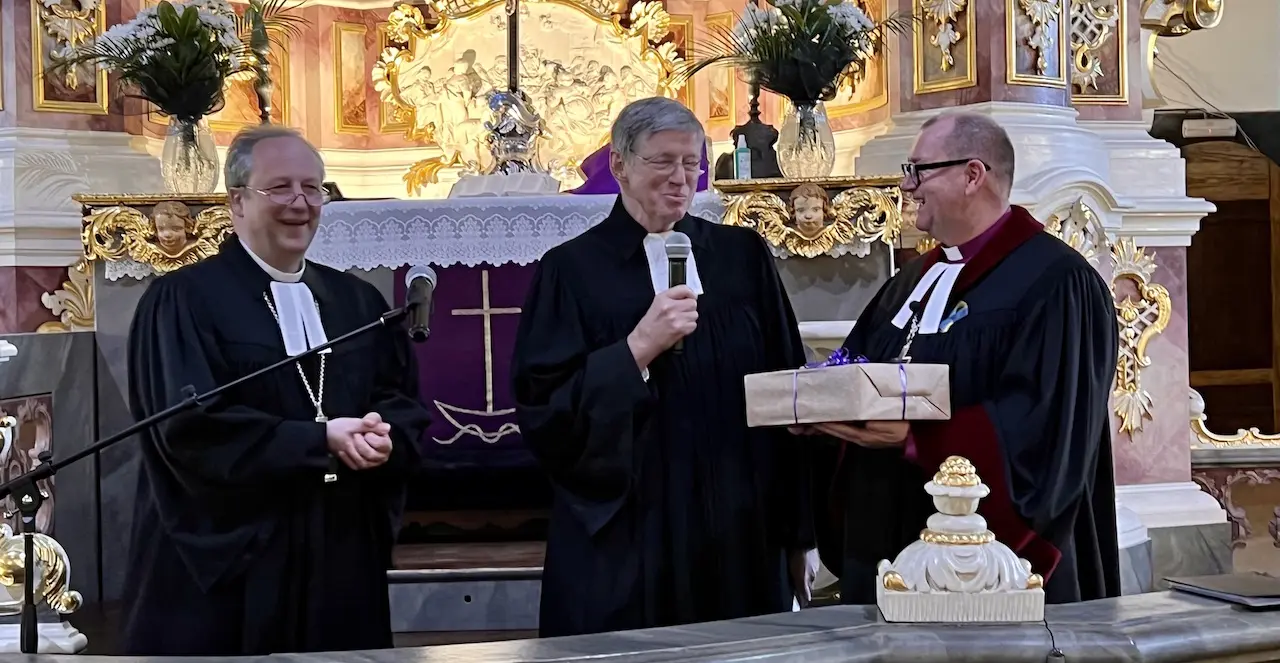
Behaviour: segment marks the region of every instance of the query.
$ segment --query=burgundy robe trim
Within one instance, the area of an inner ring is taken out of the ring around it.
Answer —
[[[992,237],[972,259],[968,260],[952,289],[951,295],[953,299],[970,288],[995,267],[1009,254],[1039,233],[1044,231],[1044,226],[1023,207],[1012,204],[1009,217]],[[936,246],[922,256],[922,266],[919,273],[922,277],[942,256],[942,247]]]
[[[1016,510],[1008,487],[1004,456],[996,429],[983,406],[979,404],[958,409],[948,421],[912,422],[912,430],[916,443],[918,457],[916,462],[928,471],[936,471],[949,456],[963,456],[973,463],[980,478],[990,488],[990,494],[979,502],[979,514],[985,518],[989,528],[999,540],[1032,564],[1032,571],[1041,575],[1047,583],[1061,560],[1062,554],[1054,545],[1034,532]]]

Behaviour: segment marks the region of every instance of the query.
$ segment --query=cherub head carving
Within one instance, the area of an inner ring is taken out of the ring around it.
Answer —
[[[157,245],[162,252],[171,257],[177,257],[188,246],[190,238],[195,232],[195,222],[191,215],[190,210],[185,204],[175,201],[164,201],[156,204],[153,209],[151,214]]]
[[[797,232],[807,239],[814,239],[821,235],[823,231],[835,218],[833,205],[825,190],[816,184],[808,183],[799,186],[791,192],[789,202],[792,221]]]

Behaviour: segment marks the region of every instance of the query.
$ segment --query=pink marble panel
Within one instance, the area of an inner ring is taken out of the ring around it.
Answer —
[[[1127,84],[1128,104],[1104,104],[1074,103],[1081,120],[1139,120],[1142,116],[1142,78],[1145,59],[1141,34],[1140,13],[1141,0],[1121,0],[1126,3],[1127,19],[1125,27],[1126,49]],[[1106,70],[1111,73],[1109,80],[1099,83],[1104,92],[1114,93],[1115,88],[1106,88],[1107,83],[1114,86],[1118,81],[1113,65],[1107,65]]]
[[[1145,421],[1143,429],[1130,435],[1114,433],[1113,446],[1117,485],[1190,481],[1188,337],[1186,313],[1186,250],[1180,247],[1147,248],[1147,252],[1154,252],[1157,265],[1153,280],[1169,290],[1173,308],[1171,319],[1163,333],[1155,337],[1147,349],[1152,363],[1141,372],[1141,383],[1153,400],[1152,419]],[[1118,430],[1119,420],[1113,417],[1113,431]]]
[[[44,305],[40,299],[43,294],[60,288],[67,277],[67,267],[0,267],[0,334],[35,332],[41,324],[58,319]]]
[[[911,34],[905,34],[898,38],[899,70],[895,111],[912,111],[961,106],[992,101],[1030,103],[1065,107],[1070,101],[1067,89],[1029,85],[1010,85],[1006,83],[1006,36],[1005,32],[1006,0],[973,0],[965,11],[974,12],[976,34],[964,35],[963,40],[972,40],[975,45],[975,57],[976,85],[965,88],[915,95],[914,90],[914,55]],[[910,14],[913,8],[913,0],[898,0],[899,12]],[[957,64],[961,64],[966,42],[962,41],[953,48]],[[923,18],[926,30],[932,30],[935,24],[929,18]],[[957,29],[963,32],[965,27],[962,21]]]

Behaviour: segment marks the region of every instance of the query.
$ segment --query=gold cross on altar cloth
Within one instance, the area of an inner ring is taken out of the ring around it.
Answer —
[[[483,316],[485,377],[486,403],[486,413],[494,413],[493,376],[492,321],[492,316],[497,315],[522,313],[520,307],[490,308],[489,270],[482,270],[481,288],[482,292],[482,306],[478,309],[455,309],[451,311],[452,315],[478,315]]]

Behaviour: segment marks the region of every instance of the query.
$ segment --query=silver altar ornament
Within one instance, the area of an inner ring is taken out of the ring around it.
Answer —
[[[546,173],[545,169],[538,163],[537,142],[545,133],[543,121],[532,108],[527,96],[520,90],[508,91],[493,91],[487,98],[491,119],[483,124],[488,132],[487,143],[494,161],[485,174],[509,174],[521,172]]]

